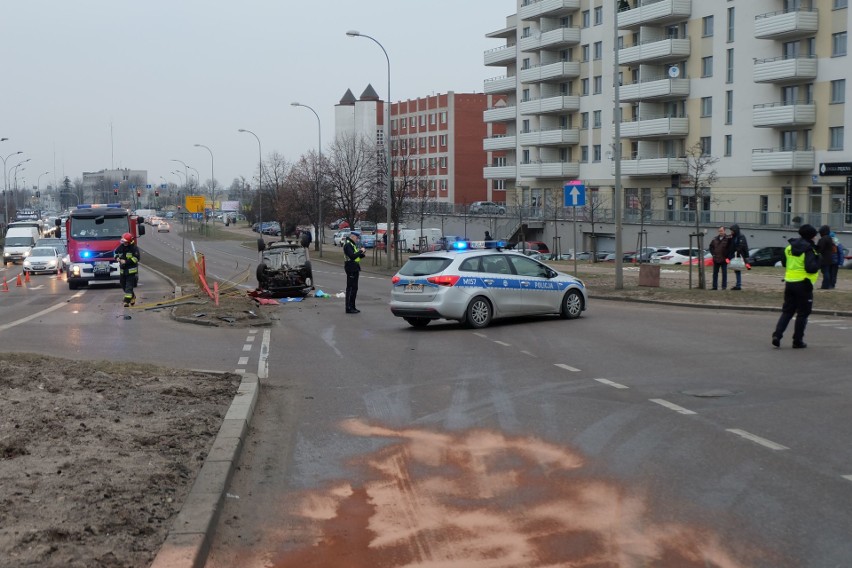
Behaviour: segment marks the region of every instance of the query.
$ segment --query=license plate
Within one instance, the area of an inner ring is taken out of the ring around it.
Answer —
[[[103,262],[97,262],[94,267],[94,274],[109,274],[110,270],[110,266],[109,263]]]
[[[424,288],[423,284],[408,284],[404,286],[404,293],[422,293]]]

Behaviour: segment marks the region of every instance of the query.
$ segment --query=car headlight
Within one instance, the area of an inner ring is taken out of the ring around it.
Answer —
[[[23,266],[25,267],[29,267],[31,266],[31,262],[29,259],[25,259],[23,262]]]

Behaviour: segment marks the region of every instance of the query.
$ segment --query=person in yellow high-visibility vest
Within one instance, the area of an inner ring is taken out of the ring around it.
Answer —
[[[366,254],[364,250],[360,245],[360,231],[354,229],[344,242],[343,249],[345,259],[344,266],[346,274],[345,306],[347,314],[355,314],[360,313],[355,304],[358,290],[358,282],[361,268],[360,263]]]
[[[820,269],[820,260],[813,241],[818,232],[811,224],[804,224],[799,229],[800,238],[789,239],[789,244],[785,249],[785,257],[782,261],[786,269],[784,299],[781,315],[772,336],[772,346],[780,347],[783,334],[795,313],[796,319],[794,328],[792,348],[805,348],[804,333],[813,304],[813,291]]]

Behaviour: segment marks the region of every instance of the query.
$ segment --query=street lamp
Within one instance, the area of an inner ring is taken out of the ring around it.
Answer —
[[[44,175],[50,174],[49,170],[44,172],[38,175],[37,179],[37,183],[36,196],[38,200],[39,210],[40,212],[41,208],[40,186],[40,178]]]
[[[22,154],[22,151],[18,151],[8,155],[4,157],[1,156],[3,161],[4,187],[4,223],[8,224],[8,173],[6,167],[6,162],[8,158],[14,155]],[[9,138],[3,138],[4,141]]]
[[[258,229],[261,239],[263,239],[262,214],[262,152],[260,138],[253,132],[246,129],[238,129],[238,132],[243,133],[248,133],[254,136],[257,140],[259,152],[259,177],[258,194],[259,198],[258,217]]]
[[[210,155],[211,159],[211,210],[215,209],[215,188],[214,165],[214,160],[212,150],[208,146],[201,144],[194,144],[195,147],[200,147],[206,149]],[[207,223],[207,219],[205,217],[205,224]]]
[[[316,116],[318,123],[318,159],[316,167],[316,176],[315,180],[317,197],[317,232],[316,245],[320,257],[322,257],[322,248],[324,228],[322,216],[322,199],[321,192],[320,175],[322,164],[321,124],[320,118],[316,111],[311,106],[292,101],[291,106],[298,107],[304,107],[311,111]]]
[[[195,173],[196,184],[199,188],[200,186],[200,178],[198,170],[192,167],[193,166],[189,166],[187,167]],[[190,189],[191,191],[193,186],[190,183]]]
[[[387,169],[387,204],[386,233],[388,236],[388,245],[386,249],[388,269],[392,268],[392,262],[389,248],[392,244],[394,235],[391,228],[392,212],[392,179],[391,132],[390,122],[391,114],[391,65],[387,52],[381,43],[373,37],[361,33],[356,30],[350,30],[345,33],[350,37],[364,37],[374,42],[382,49],[387,61],[387,73],[388,77],[385,126],[385,138]]]

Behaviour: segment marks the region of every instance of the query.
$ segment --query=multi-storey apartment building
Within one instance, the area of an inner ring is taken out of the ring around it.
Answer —
[[[699,206],[707,223],[741,222],[780,227],[807,221],[852,226],[852,153],[845,143],[846,80],[851,71],[846,47],[849,13],[846,0],[517,0],[516,13],[507,17],[505,27],[487,35],[504,43],[484,54],[485,65],[505,68],[505,74],[485,82],[484,93],[505,96],[505,101],[484,112],[485,123],[503,125],[508,135],[498,141],[486,137],[485,147],[499,143],[506,155],[484,167],[484,178],[505,183],[508,202],[532,206],[562,203],[562,184],[573,179],[584,180],[590,196],[611,208],[615,184],[614,147],[615,77],[619,78],[621,172],[626,220],[639,209],[654,210],[662,221],[676,219]],[[700,204],[684,177],[689,173],[684,157],[693,146],[716,159],[717,182],[699,192]],[[614,46],[618,45],[618,75],[614,74]]]
[[[132,201],[136,199],[136,192],[151,193],[147,188],[147,170],[117,169],[104,169],[96,172],[83,172],[83,180],[84,200],[96,203],[104,203],[118,201]]]
[[[452,92],[396,102],[391,105],[391,143],[393,171],[396,188],[404,188],[418,199],[429,202],[430,208],[448,210],[477,201],[505,201],[505,194],[501,184],[493,184],[483,179],[482,168],[493,152],[483,148],[483,139],[490,134],[496,135],[506,131],[502,125],[486,125],[482,117],[487,106],[500,98],[479,93],[456,93]],[[336,107],[336,135],[357,134],[378,145],[383,145],[384,103],[369,85],[357,100],[349,90]]]

